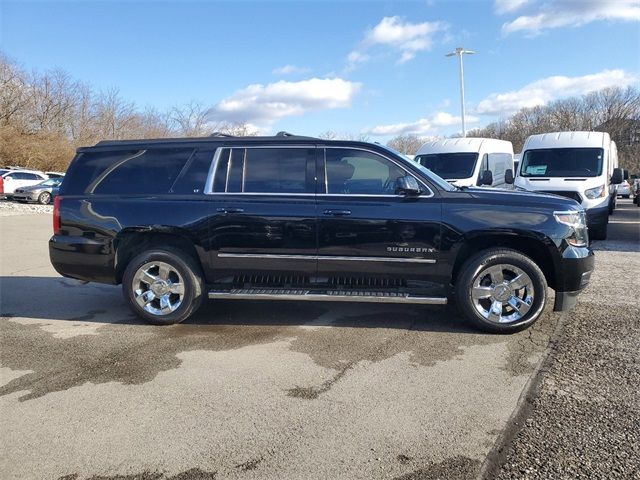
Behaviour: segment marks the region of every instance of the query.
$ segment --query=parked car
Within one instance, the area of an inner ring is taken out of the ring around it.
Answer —
[[[30,170],[15,170],[4,170],[0,174],[0,196],[11,198],[14,192],[18,188],[25,187],[38,184],[47,178],[44,173]]]
[[[578,293],[587,285],[594,267],[583,207],[563,197],[478,188],[458,188],[395,151],[380,145],[354,141],[335,141],[281,134],[270,137],[249,137],[108,141],[78,150],[53,205],[54,234],[49,243],[51,263],[61,275],[87,281],[121,284],[125,299],[135,313],[153,324],[173,324],[189,318],[207,298],[231,300],[280,300],[389,303],[442,305],[453,300],[467,319],[477,327],[492,332],[512,333],[532,325],[540,316],[548,300],[547,286],[556,291],[554,309],[565,311],[575,306]]]
[[[36,185],[26,187],[22,187],[15,190],[12,196],[13,199],[19,202],[37,202],[44,205],[49,204],[58,194],[59,187],[62,182],[62,178],[50,178]]]
[[[624,180],[620,183],[616,185],[616,195],[621,196],[624,198],[630,198],[631,194],[631,185],[626,181],[628,180]]]
[[[47,176],[49,178],[63,178],[65,175],[65,173],[59,172],[48,171],[44,172]]]
[[[418,151],[415,157],[416,161],[436,174],[456,186],[477,186],[506,187],[513,185],[514,175],[514,162],[513,147],[511,142],[496,139],[478,138],[453,138],[426,142]]]
[[[623,181],[622,169],[618,168],[617,151],[615,142],[611,141],[609,134],[602,132],[556,132],[529,136],[525,142],[519,169],[515,182],[516,187],[524,190],[550,193],[571,198],[585,207],[591,239],[606,240],[609,216],[615,207],[615,184]]]

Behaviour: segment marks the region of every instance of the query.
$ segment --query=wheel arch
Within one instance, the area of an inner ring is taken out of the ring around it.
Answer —
[[[131,227],[122,230],[115,238],[113,242],[115,253],[115,275],[116,283],[121,283],[124,272],[128,264],[137,254],[153,248],[158,248],[169,247],[178,249],[189,255],[202,270],[203,264],[200,251],[197,243],[189,234],[189,232],[183,229],[171,227],[166,228],[158,227],[154,228],[146,227]]]
[[[549,287],[556,289],[557,279],[558,249],[551,239],[545,236],[531,232],[493,232],[480,231],[467,234],[457,252],[452,271],[452,285],[454,285],[464,263],[471,257],[480,251],[492,248],[508,248],[523,254],[532,259],[541,268]]]

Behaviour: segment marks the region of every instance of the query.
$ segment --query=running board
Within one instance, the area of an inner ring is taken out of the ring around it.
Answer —
[[[420,304],[444,305],[448,303],[446,297],[425,297],[412,295],[404,293],[355,290],[316,290],[294,289],[254,288],[247,289],[213,290],[208,293],[209,299],[254,300],[284,300],[307,301],[354,302],[385,303]]]

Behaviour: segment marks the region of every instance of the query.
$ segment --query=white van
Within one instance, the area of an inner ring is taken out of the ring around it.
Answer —
[[[484,138],[452,138],[427,142],[418,151],[414,160],[456,186],[480,186],[505,187],[513,183],[514,170],[513,157],[513,147],[511,142],[501,140]]]
[[[608,218],[615,207],[615,184],[622,182],[622,172],[618,167],[618,160],[615,142],[611,141],[609,134],[604,132],[555,132],[529,136],[525,142],[520,163],[515,182],[516,188],[532,191],[537,191],[556,194],[574,199],[585,208],[590,235],[591,239],[606,239]]]

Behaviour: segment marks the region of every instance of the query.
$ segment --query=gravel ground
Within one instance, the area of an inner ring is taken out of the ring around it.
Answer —
[[[610,224],[610,241],[596,243],[596,264],[607,265],[607,269],[596,269],[592,283],[580,298],[577,309],[565,317],[551,343],[551,352],[512,426],[511,439],[497,454],[498,460],[485,473],[485,478],[512,479],[640,478],[640,361],[638,353],[640,342],[640,312],[636,295],[640,290],[640,210],[624,203],[614,217],[619,222]],[[620,242],[617,238],[635,238],[633,242]]]
[[[0,216],[11,216],[29,214],[48,213],[52,213],[53,208],[52,205],[26,204],[5,200],[0,200]]]

